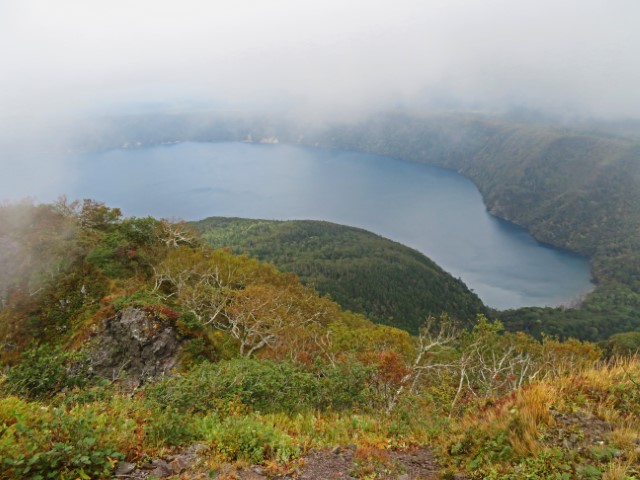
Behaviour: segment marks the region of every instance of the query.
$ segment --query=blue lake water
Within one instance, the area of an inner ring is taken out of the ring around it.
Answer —
[[[297,146],[230,143],[182,143],[176,145],[114,150],[77,157],[69,175],[62,180],[64,193],[71,198],[93,198],[122,209],[129,216],[152,216],[193,220],[213,216],[231,216],[271,219],[320,219],[364,228],[418,249],[455,276],[463,279],[488,305],[498,308],[567,304],[591,289],[589,265],[584,258],[539,244],[524,230],[487,213],[480,194],[471,181],[452,171],[370,154],[306,148]]]

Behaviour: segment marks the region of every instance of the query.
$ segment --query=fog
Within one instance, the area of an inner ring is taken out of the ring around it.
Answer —
[[[31,196],[48,201],[56,190],[55,182],[74,174],[73,168],[63,159],[52,154],[67,151],[74,135],[101,137],[100,127],[84,120],[89,117],[163,113],[221,112],[246,115],[281,115],[309,122],[356,119],[387,109],[433,110],[438,109],[500,113],[518,109],[576,118],[623,119],[638,118],[640,110],[640,28],[640,3],[635,0],[606,1],[594,0],[524,0],[517,2],[502,0],[397,0],[393,1],[329,0],[321,2],[237,0],[195,1],[137,0],[94,2],[75,0],[0,0],[0,200]]]
[[[440,107],[495,111],[516,106],[554,112],[607,117],[636,117],[640,111],[640,28],[640,3],[635,0],[519,0],[400,0],[390,1],[328,0],[321,2],[237,0],[196,1],[114,0],[106,2],[26,0],[4,0],[0,2],[0,100],[3,125],[15,125],[16,118],[132,112],[214,110],[293,112],[330,118],[394,107],[419,108]]]

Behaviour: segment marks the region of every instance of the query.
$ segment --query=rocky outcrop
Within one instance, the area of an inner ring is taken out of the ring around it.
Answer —
[[[180,478],[191,479],[198,479],[209,478],[208,471],[200,471],[198,467],[200,463],[199,454],[207,450],[206,445],[194,444],[180,453],[155,459],[138,466],[134,464],[126,462],[121,462],[116,465],[114,474],[114,478],[125,478],[133,480],[152,479],[161,479],[180,475]],[[190,474],[183,473],[188,470],[192,470]]]
[[[125,379],[130,382],[139,384],[150,378],[165,374],[174,366],[182,342],[171,317],[151,308],[127,308],[116,315],[104,321],[102,330],[95,336],[90,354],[93,372],[97,375],[111,379]]]

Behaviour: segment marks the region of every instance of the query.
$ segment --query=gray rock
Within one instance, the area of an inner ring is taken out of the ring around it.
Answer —
[[[172,470],[173,474],[179,474],[191,467],[195,462],[195,458],[190,455],[177,455],[169,464],[169,466]]]
[[[397,477],[397,480],[410,480],[410,479],[409,475],[405,473]]]
[[[174,475],[173,469],[163,460],[159,459],[153,461],[152,464],[155,468],[149,473],[149,477],[164,478]]]
[[[208,449],[209,448],[207,445],[203,444],[199,444],[195,443],[197,444],[193,444],[187,448],[186,453],[192,454],[196,454],[204,451]]]
[[[114,474],[116,477],[121,476],[126,476],[133,472],[136,468],[135,464],[133,464],[126,462],[120,461],[116,466],[116,468]]]
[[[135,308],[129,308],[120,312],[115,316],[104,320],[102,332],[94,338],[90,354],[93,370],[97,375],[111,379],[127,377],[132,383],[142,384],[146,379],[164,374],[174,366],[181,344],[178,333],[170,320],[159,318],[150,312]]]

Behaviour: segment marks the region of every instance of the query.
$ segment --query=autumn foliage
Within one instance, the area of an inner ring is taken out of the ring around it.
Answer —
[[[294,274],[279,272],[273,265],[204,245],[185,224],[150,218],[122,218],[119,211],[93,201],[61,202],[54,205],[22,204],[0,208],[0,361],[3,373],[0,377],[0,457],[6,459],[0,478],[36,478],[48,469],[60,478],[105,478],[119,459],[135,462],[160,452],[200,443],[207,445],[207,461],[262,462],[284,470],[311,448],[356,444],[360,462],[387,462],[386,450],[428,444],[437,449],[444,469],[478,478],[537,478],[603,478],[603,472],[638,471],[633,436],[640,434],[634,414],[640,407],[640,366],[635,358],[604,359],[601,349],[592,343],[505,332],[502,324],[482,316],[453,320],[446,315],[426,319],[417,336],[390,326],[374,324],[361,315],[342,310],[335,302],[302,285]],[[132,310],[142,316],[151,331],[154,324],[172,331],[179,346],[174,368],[164,377],[128,381],[127,361],[111,378],[101,378],[92,367],[93,350],[105,333],[105,324]],[[617,433],[604,437],[598,451],[581,442],[573,449],[553,431],[555,422],[581,426],[577,411],[589,419],[598,414]]]

